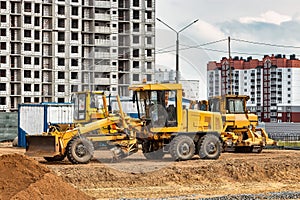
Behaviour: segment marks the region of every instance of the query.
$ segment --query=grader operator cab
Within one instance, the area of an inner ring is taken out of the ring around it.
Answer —
[[[221,148],[221,138],[220,134],[222,127],[221,117],[219,113],[215,113],[207,111],[193,110],[183,108],[182,101],[182,88],[180,84],[145,84],[141,85],[135,85],[128,88],[133,91],[133,101],[137,103],[138,115],[143,124],[141,131],[136,134],[137,138],[142,147],[143,153],[147,159],[159,159],[163,157],[165,153],[170,153],[174,160],[186,160],[190,159],[196,154],[205,159],[216,159],[220,156]]]
[[[215,112],[220,112],[222,116],[223,123],[222,138],[224,142],[224,150],[234,150],[237,152],[256,152],[260,153],[266,145],[276,145],[276,142],[269,138],[267,132],[262,128],[257,128],[258,122],[258,116],[254,114],[249,112],[246,107],[246,103],[249,99],[249,96],[243,95],[224,95],[217,97],[211,98],[209,101],[209,110]]]
[[[108,117],[109,111],[106,96],[103,91],[94,91],[92,92],[77,92],[72,94],[71,98],[71,102],[74,103],[74,114],[73,118],[75,123],[85,124],[90,122]]]

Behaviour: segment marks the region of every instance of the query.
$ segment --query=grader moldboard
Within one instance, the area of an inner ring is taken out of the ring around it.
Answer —
[[[60,130],[59,127],[52,127],[46,134],[35,136],[31,135],[27,136],[27,143],[26,154],[34,156],[42,156],[48,161],[57,161],[62,160],[67,156],[68,160],[74,164],[87,163],[91,160],[95,148],[104,143],[114,151],[115,158],[125,157],[138,151],[138,146],[141,145],[144,156],[148,159],[161,159],[166,153],[170,153],[174,160],[187,160],[192,158],[196,154],[203,159],[218,159],[220,155],[222,147],[222,120],[219,112],[214,112],[184,108],[182,104],[182,88],[180,84],[143,84],[139,85],[134,85],[128,88],[133,92],[133,100],[137,107],[138,119],[130,118],[124,115],[121,103],[118,97],[119,113],[114,115],[109,114],[104,93],[100,95],[96,100],[97,107],[93,108],[92,103],[92,93],[78,93],[73,96],[74,108],[74,118],[80,125],[68,130]]]

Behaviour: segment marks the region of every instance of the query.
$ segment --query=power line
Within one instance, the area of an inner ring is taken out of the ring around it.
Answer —
[[[219,40],[206,43],[193,46],[181,45],[182,46],[186,46],[186,48],[183,48],[179,49],[180,51],[194,48],[199,48],[199,47],[213,44],[221,42],[228,40],[226,38],[224,39]],[[170,50],[166,51],[156,52],[157,53],[161,53],[159,54],[172,52],[175,50]]]
[[[230,38],[233,40],[239,42],[243,42],[253,44],[259,45],[270,46],[284,48],[293,48],[300,49],[300,47],[298,46],[287,45],[277,44],[273,44],[261,42],[250,41],[241,39]]]
[[[175,47],[175,45],[172,45],[161,49],[159,49],[155,52],[158,53],[158,52],[167,50],[167,49]]]
[[[228,51],[226,50],[221,50],[209,48],[203,48],[202,46],[210,45],[213,44],[225,41],[227,41],[227,38],[226,38],[219,40],[205,43],[197,45],[191,46],[186,45],[182,45],[180,46],[185,46],[185,48],[178,49],[181,51],[184,50],[192,49],[192,48],[196,49],[200,49],[208,51],[212,51],[222,53],[228,53]],[[235,40],[233,41],[248,43],[258,45],[270,46],[284,48],[291,48],[300,49],[300,47],[296,46],[289,45],[273,44],[268,43],[251,41],[242,39],[231,38],[231,40]],[[254,55],[259,56],[269,55],[269,53],[263,53],[265,54],[259,53],[249,53],[245,52],[231,51],[232,53],[240,55],[245,55],[250,56]],[[159,50],[154,53],[157,54],[162,54],[166,53],[175,52],[175,50],[166,50],[175,46],[173,45]],[[296,55],[296,56],[300,56],[300,55]],[[273,54],[274,52],[270,53]]]

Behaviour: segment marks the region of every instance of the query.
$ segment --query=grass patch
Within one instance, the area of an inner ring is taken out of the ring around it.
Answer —
[[[277,146],[292,147],[300,147],[300,141],[277,141]]]

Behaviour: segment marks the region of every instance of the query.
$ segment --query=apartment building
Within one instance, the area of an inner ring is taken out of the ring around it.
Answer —
[[[71,0],[67,1],[61,0],[0,0],[0,111],[16,111],[19,103],[62,102],[69,102],[71,92],[91,90],[103,90],[108,91],[113,95],[129,96],[128,86],[135,83],[139,83],[145,78],[150,82],[154,80],[155,16],[155,0]]]
[[[260,122],[300,122],[300,68],[300,60],[297,59],[295,55],[291,55],[287,59],[285,55],[280,55],[265,56],[260,60],[249,57],[246,59],[236,57],[232,59],[222,58],[221,62],[209,62],[207,68],[208,97],[216,96],[226,94],[244,94],[250,96],[247,106],[251,112],[257,113]]]

